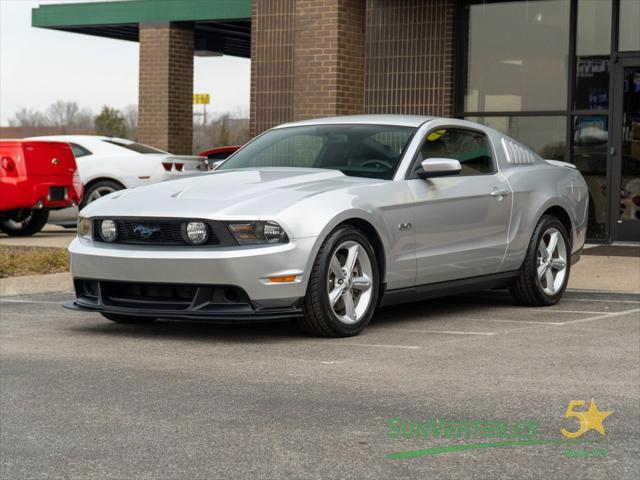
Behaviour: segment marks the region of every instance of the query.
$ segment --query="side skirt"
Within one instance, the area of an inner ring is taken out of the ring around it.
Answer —
[[[443,282],[434,283],[399,289],[385,291],[380,306],[386,306],[446,296],[466,293],[495,288],[507,287],[511,282],[517,278],[519,270],[512,271]]]

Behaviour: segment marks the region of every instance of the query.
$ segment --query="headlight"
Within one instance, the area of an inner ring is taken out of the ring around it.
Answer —
[[[186,227],[186,235],[187,241],[195,245],[202,244],[206,242],[209,236],[208,228],[206,224],[202,222],[189,222]]]
[[[118,234],[116,222],[112,220],[102,220],[100,223],[100,235],[102,239],[106,242],[114,242],[116,239]]]
[[[83,217],[79,216],[78,219],[77,229],[77,233],[79,237],[88,238],[92,238],[92,222],[90,218]]]
[[[288,243],[288,237],[282,227],[275,222],[270,221],[266,222],[258,221],[252,222],[235,222],[227,224],[231,232],[237,240],[239,244],[243,245],[256,244],[267,244]]]

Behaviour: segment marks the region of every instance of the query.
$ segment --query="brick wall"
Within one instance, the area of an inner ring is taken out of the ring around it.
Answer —
[[[140,25],[139,84],[139,98],[138,137],[139,141],[176,154],[192,154],[193,120],[192,106],[193,84],[193,31],[189,25],[173,24]]]
[[[293,120],[293,100],[294,14],[295,0],[254,0],[252,16],[251,65],[251,94],[250,129],[252,133],[257,134],[275,125]]]
[[[366,48],[364,102],[366,113],[395,113],[446,116],[453,116],[453,87],[455,8],[456,0],[367,0],[366,21]]]
[[[453,112],[453,91],[455,0],[254,0],[252,30],[251,131],[256,134],[279,123],[314,117],[364,113],[395,113],[452,116]]]
[[[294,119],[298,120],[315,117],[363,113],[364,63],[364,40],[365,0],[297,0],[295,7],[294,99]]]

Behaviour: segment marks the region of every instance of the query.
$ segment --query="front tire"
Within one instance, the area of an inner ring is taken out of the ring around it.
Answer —
[[[346,337],[356,335],[362,331],[372,318],[377,302],[379,287],[379,269],[372,246],[362,232],[353,227],[347,226],[333,231],[324,242],[319,251],[311,272],[306,295],[303,302],[304,317],[300,322],[302,329],[314,335],[328,337]]]
[[[106,313],[101,313],[102,316],[107,319],[116,323],[123,324],[141,324],[152,323],[157,319],[150,317],[143,317],[126,315]]]
[[[0,230],[10,236],[31,236],[40,231],[45,225],[49,217],[49,210],[29,210],[29,211],[16,217],[3,220],[0,220]]]
[[[556,217],[549,215],[544,215],[536,226],[517,280],[511,285],[510,291],[513,296],[520,304],[530,306],[547,306],[555,304],[560,300],[566,288],[570,274],[571,264],[570,258],[571,252],[571,245],[568,234],[564,226]]]

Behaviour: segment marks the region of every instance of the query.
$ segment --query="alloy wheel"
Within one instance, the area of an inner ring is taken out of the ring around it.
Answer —
[[[567,270],[567,247],[563,236],[557,228],[549,228],[541,237],[539,243],[537,253],[537,277],[544,293],[550,296],[556,295],[563,287]]]
[[[107,195],[116,191],[117,190],[109,186],[101,186],[92,190],[90,194],[87,199],[86,204],[88,204],[102,197],[103,196]]]
[[[366,313],[372,301],[373,273],[371,261],[366,251],[357,241],[346,241],[337,248],[331,258],[327,279],[327,288],[329,304],[339,321],[349,325],[357,323]]]

